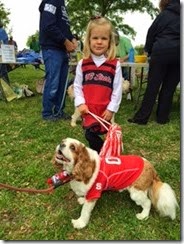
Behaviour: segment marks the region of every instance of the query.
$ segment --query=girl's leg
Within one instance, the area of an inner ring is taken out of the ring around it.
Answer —
[[[88,142],[91,149],[96,150],[99,154],[100,152],[100,151],[102,147],[104,142],[102,138],[97,134],[96,133],[91,131],[90,129],[86,129],[85,133],[85,137]]]

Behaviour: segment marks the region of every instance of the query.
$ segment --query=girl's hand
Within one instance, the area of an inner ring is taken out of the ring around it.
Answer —
[[[78,106],[78,109],[81,115],[86,114],[87,114],[89,110],[87,105],[86,104],[82,104]]]
[[[107,121],[111,121],[111,120],[113,116],[114,112],[107,110],[106,109],[102,115],[102,118],[106,120]]]

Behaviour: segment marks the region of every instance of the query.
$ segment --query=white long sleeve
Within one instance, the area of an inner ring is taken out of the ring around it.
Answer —
[[[74,97],[75,95],[74,103],[76,107],[82,104],[85,104],[84,93],[83,95],[82,87],[83,89],[82,84],[83,79],[82,74],[82,70],[81,68],[82,64],[82,60],[80,60],[77,65],[76,69],[76,73],[74,81]]]

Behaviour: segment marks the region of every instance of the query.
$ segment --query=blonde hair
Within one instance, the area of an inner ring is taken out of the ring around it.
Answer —
[[[109,27],[110,37],[109,47],[106,54],[107,55],[107,59],[110,60],[114,59],[116,56],[116,49],[114,33],[113,31],[114,29],[111,22],[106,18],[104,17],[95,17],[95,18],[90,20],[87,26],[85,39],[84,41],[83,58],[85,59],[90,58],[91,54],[90,43],[91,30],[95,27],[102,26],[107,26]]]

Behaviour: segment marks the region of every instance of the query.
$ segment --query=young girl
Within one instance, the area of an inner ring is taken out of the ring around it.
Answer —
[[[87,112],[89,111],[108,121],[112,119],[114,113],[118,112],[122,97],[122,75],[120,63],[115,57],[116,55],[116,51],[115,40],[113,32],[113,26],[109,20],[103,17],[97,17],[90,20],[87,27],[86,34],[86,38],[84,44],[83,54],[83,59],[79,61],[76,70],[76,74],[74,82],[75,106],[78,107],[83,119],[83,127],[85,130],[85,137],[89,143],[90,147],[99,153],[103,145],[103,140],[100,135],[107,133],[107,130],[94,118]]]

